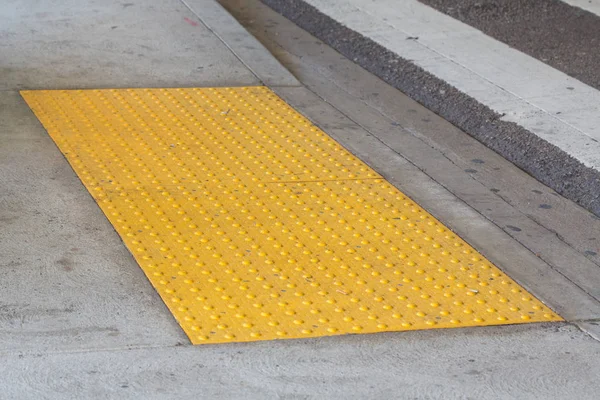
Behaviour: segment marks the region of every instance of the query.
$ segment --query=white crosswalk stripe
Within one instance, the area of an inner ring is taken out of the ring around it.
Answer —
[[[569,4],[580,8],[593,13],[597,15],[600,15],[600,0],[561,0],[564,2]]]
[[[306,0],[312,5],[349,28],[368,37],[402,57],[411,61],[497,112],[504,115],[503,120],[517,123],[577,159],[585,165],[600,170],[600,91],[593,88],[557,70],[494,39],[467,25],[414,0]]]

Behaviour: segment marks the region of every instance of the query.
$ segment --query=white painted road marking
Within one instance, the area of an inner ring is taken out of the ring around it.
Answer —
[[[600,170],[600,91],[593,88],[545,64],[498,41],[467,25],[414,0],[305,0],[321,11],[349,28],[366,36],[402,57],[409,60],[500,114],[504,114],[503,120],[517,123],[546,141],[558,147],[587,166]]]
[[[569,4],[580,8],[593,13],[597,15],[600,15],[600,0],[561,0],[564,2]]]

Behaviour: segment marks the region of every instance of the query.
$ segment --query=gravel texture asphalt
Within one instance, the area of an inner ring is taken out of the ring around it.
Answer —
[[[600,173],[584,165],[555,146],[550,144],[517,124],[500,120],[500,115],[409,61],[400,57],[372,40],[348,28],[322,13],[314,7],[301,0],[261,0],[267,5],[332,47],[345,56],[466,132],[563,196],[576,202],[600,217]]]

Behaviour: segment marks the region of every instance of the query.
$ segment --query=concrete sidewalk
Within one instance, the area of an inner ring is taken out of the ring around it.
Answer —
[[[271,57],[253,37],[247,35],[246,31],[214,1],[200,0],[132,3],[112,1],[70,1],[48,0],[43,2],[29,2],[9,1],[1,7],[0,21],[3,29],[2,90],[37,89],[152,87],[254,85],[263,83],[269,85],[298,85],[297,81]]]
[[[4,277],[1,282],[2,337],[0,351],[61,351],[69,349],[112,348],[134,346],[173,345],[187,340],[86,190],[18,93],[17,89],[254,85],[264,83],[293,85],[298,83],[275,59],[226,12],[214,1],[178,2],[154,2],[137,5],[101,2],[57,2],[43,4],[16,2],[3,6],[1,19],[5,38],[1,69],[3,73],[1,104],[0,180],[1,218],[0,240]],[[220,37],[194,13],[201,8],[203,17],[220,28]],[[250,55],[242,62],[236,52]],[[254,73],[247,65],[253,65],[260,73]],[[226,45],[222,38],[227,38],[232,44]]]
[[[600,387],[594,375],[600,363],[598,342],[570,322],[586,321],[591,324],[600,317],[600,305],[595,296],[569,280],[450,191],[446,183],[435,181],[371,131],[347,116],[350,108],[361,109],[352,118],[387,121],[384,116],[375,117],[362,102],[345,97],[345,113],[339,96],[329,104],[291,75],[265,48],[213,0],[128,3],[93,1],[8,2],[0,8],[4,56],[0,61],[3,78],[0,105],[0,272],[0,357],[3,361],[0,389],[6,398],[384,398],[594,398]],[[568,320],[564,323],[375,334],[254,343],[192,346],[112,227],[19,94],[19,89],[142,87],[240,86],[265,84],[448,225],[510,275]],[[408,141],[411,137],[404,129],[388,127],[384,130]],[[429,157],[425,147],[413,147],[415,157]],[[590,267],[587,278],[592,286],[594,277]],[[437,127],[450,130],[442,120]]]

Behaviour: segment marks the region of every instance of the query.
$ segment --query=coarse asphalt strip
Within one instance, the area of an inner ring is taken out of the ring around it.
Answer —
[[[373,40],[343,25],[302,0],[261,0],[267,5],[326,43],[367,70],[398,89],[452,123],[565,197],[576,202],[593,213],[600,216],[600,172],[585,165],[556,146],[549,143],[517,123],[501,120],[501,115],[410,61],[399,56]]]

